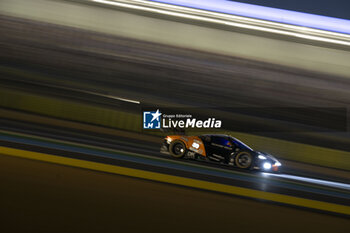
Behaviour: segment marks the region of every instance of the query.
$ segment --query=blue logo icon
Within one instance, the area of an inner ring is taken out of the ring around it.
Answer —
[[[158,111],[147,111],[143,112],[143,128],[146,129],[160,129],[161,127],[161,120],[160,116],[163,114],[159,112],[159,109],[156,110]]]

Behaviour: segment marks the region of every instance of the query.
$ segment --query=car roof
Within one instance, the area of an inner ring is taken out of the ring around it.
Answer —
[[[204,134],[199,136],[209,136],[224,137],[229,137],[235,140],[238,140],[239,142],[239,140],[230,135],[224,134]]]
[[[227,137],[231,135],[223,134],[204,134],[200,136],[220,136],[225,137],[223,136]]]
[[[227,137],[231,138],[240,145],[253,151],[253,149],[249,146],[244,143],[238,139],[230,135],[224,134],[204,134],[199,136],[214,136],[223,137]]]

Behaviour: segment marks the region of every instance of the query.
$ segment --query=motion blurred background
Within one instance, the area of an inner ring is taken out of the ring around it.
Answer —
[[[350,135],[348,131],[347,111],[350,101],[350,33],[334,32],[304,27],[286,27],[276,22],[271,24],[264,20],[256,22],[244,17],[236,18],[229,15],[195,11],[142,1],[32,0],[0,0],[0,125],[3,130],[88,144],[92,141],[100,146],[118,145],[126,151],[154,154],[166,133],[142,130],[142,110],[146,107],[179,109],[206,117],[215,117],[224,121],[224,128],[215,132],[231,134],[257,149],[271,153],[281,159],[288,173],[346,183],[350,183]],[[113,221],[113,216],[126,220],[121,226],[125,229],[143,230],[127,224],[134,214],[136,219],[151,219],[143,208],[152,208],[151,203],[140,209],[142,203],[131,191],[123,194],[122,200],[138,203],[123,207],[124,212],[103,211],[104,207],[98,206],[97,201],[84,196],[92,208],[76,206],[81,212],[97,210],[98,215],[107,221],[96,221],[102,230],[114,228],[106,219]],[[51,215],[43,229],[27,219],[40,197],[30,194],[36,197],[21,204],[25,207],[21,214],[13,210],[16,204],[6,204],[4,215],[13,216],[33,227],[26,230],[51,229],[57,218],[64,222],[69,209],[43,209]],[[315,223],[324,218],[335,231],[344,232],[349,223],[340,218],[320,214],[317,218],[311,214],[305,218]],[[65,175],[61,182],[67,182],[73,187],[67,188],[77,200],[83,191],[73,186],[85,182],[95,176]],[[8,158],[6,164],[14,167],[2,170],[12,178],[3,182],[5,188],[21,179],[10,173],[18,166],[32,167]],[[149,187],[159,183],[152,183],[145,188],[141,180],[135,191],[154,197],[145,201],[152,203],[158,202],[154,195],[167,199],[159,193],[149,193]],[[96,228],[80,228],[84,217],[73,223],[74,216],[68,215],[67,225],[55,229],[91,230]],[[207,207],[220,216],[226,214],[216,209],[239,204],[224,205],[226,197],[204,197],[214,202],[220,199],[219,204]],[[45,184],[49,186],[48,196],[70,195],[68,190],[58,195],[49,180],[36,192],[45,192]],[[112,188],[107,181],[101,181],[100,192],[93,197],[99,200]],[[146,230],[151,232],[154,225],[160,224],[158,230],[176,223],[165,219],[163,224],[150,220]],[[34,175],[26,181],[23,190],[30,193],[30,182],[38,182],[40,175]],[[177,192],[186,192],[183,203],[190,203],[198,190]],[[288,212],[289,208],[259,203],[275,209],[270,212],[278,212],[279,208]],[[189,208],[189,215],[196,219],[197,208]],[[240,232],[251,231],[251,227],[239,225]],[[127,185],[127,181],[110,181],[123,187]],[[289,225],[286,218],[275,216],[281,223]],[[294,217],[300,210],[294,210],[284,216]],[[58,206],[66,203],[63,197],[56,200]],[[13,195],[10,191],[0,195],[9,198]],[[300,224],[290,229],[294,231],[302,229]],[[162,223],[162,212],[155,214]],[[185,220],[183,227],[191,225],[191,221]],[[114,197],[108,194],[106,200],[114,201]],[[113,194],[118,195],[118,189],[113,186]],[[93,213],[85,219],[98,218]],[[243,205],[241,213],[246,211],[247,203]],[[176,190],[167,190],[167,194],[172,195]],[[34,216],[44,216],[34,211]],[[231,229],[226,224],[222,230]],[[33,174],[35,170],[28,170],[28,174]],[[86,183],[86,190],[91,191]],[[71,179],[77,182],[70,184]]]

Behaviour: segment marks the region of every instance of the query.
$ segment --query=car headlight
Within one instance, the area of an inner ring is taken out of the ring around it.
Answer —
[[[263,164],[263,168],[266,170],[267,170],[271,169],[272,165],[270,164],[272,163],[266,162]]]
[[[267,158],[263,155],[258,155],[258,158],[264,160]]]

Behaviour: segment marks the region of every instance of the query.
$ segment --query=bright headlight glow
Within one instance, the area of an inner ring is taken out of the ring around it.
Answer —
[[[320,27],[319,25],[314,28],[306,26],[298,26],[287,24],[265,21],[267,20],[259,20],[246,17],[242,17],[235,15],[222,14],[212,11],[195,9],[192,7],[185,7],[150,1],[144,1],[138,0],[139,5],[132,3],[112,1],[110,0],[90,0],[94,2],[126,8],[140,10],[162,14],[189,19],[221,24],[231,26],[266,32],[275,33],[287,36],[319,41],[321,42],[332,43],[348,46],[350,46],[350,42],[348,40],[348,32],[346,31],[342,34],[342,30],[332,29],[335,31],[327,31],[327,29],[322,30],[316,29]],[[337,25],[345,25],[344,27],[348,26],[347,20],[341,20]],[[312,34],[305,34],[304,31],[308,32],[312,31]],[[254,24],[250,23],[246,23],[246,21],[255,22]],[[329,19],[326,21],[322,21],[322,25],[326,23]],[[278,17],[280,18],[280,13],[278,13]],[[295,18],[295,12],[294,13],[293,18]],[[331,18],[330,22],[334,22]],[[215,15],[215,18],[211,17]],[[341,33],[337,33],[338,30]],[[321,33],[321,36],[317,35]],[[229,19],[225,18],[229,17]]]
[[[266,161],[263,165],[263,167],[266,171],[267,170],[271,169],[271,163],[267,162]]]
[[[259,155],[258,158],[264,160],[266,159],[266,157],[262,155]]]
[[[281,163],[277,161],[274,165],[277,166],[281,166]]]

